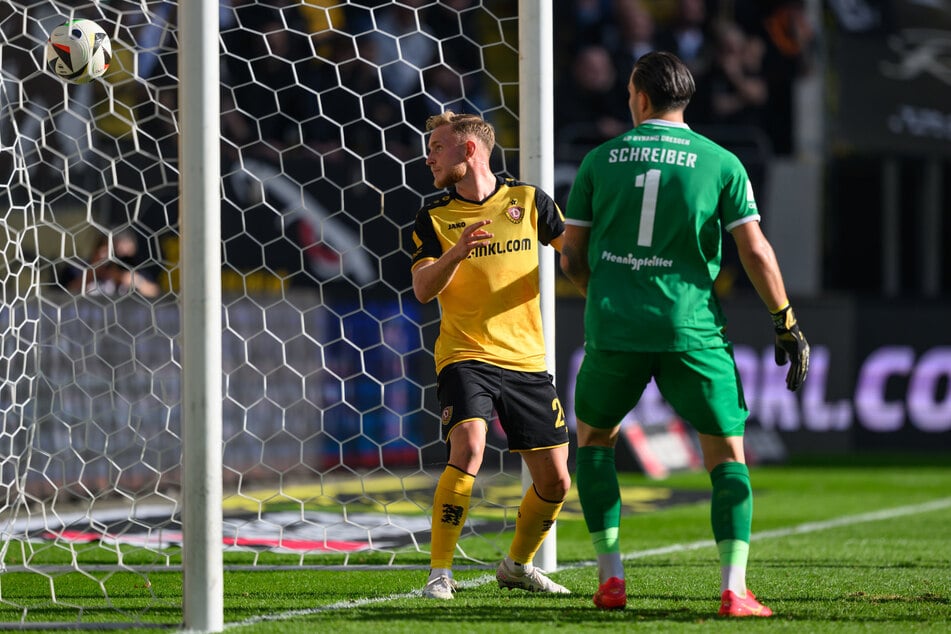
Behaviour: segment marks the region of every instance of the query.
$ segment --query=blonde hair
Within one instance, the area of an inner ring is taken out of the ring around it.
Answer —
[[[426,122],[426,131],[430,132],[443,125],[449,125],[456,136],[461,137],[470,136],[480,140],[490,154],[495,145],[495,131],[493,126],[477,115],[463,113],[457,114],[449,109],[440,114],[430,116]]]

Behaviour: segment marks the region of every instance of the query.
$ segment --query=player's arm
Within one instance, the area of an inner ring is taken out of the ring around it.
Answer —
[[[735,227],[731,232],[736,243],[739,257],[743,267],[755,290],[771,312],[777,311],[788,303],[788,299],[775,252],[763,233],[758,221],[749,221]]]
[[[775,252],[763,233],[758,221],[750,221],[734,227],[731,232],[736,242],[739,257],[746,273],[763,302],[767,305],[773,319],[776,337],[775,346],[775,360],[778,366],[790,361],[790,366],[786,380],[788,389],[795,391],[802,385],[808,371],[810,347],[799,328],[798,323],[789,302]]]
[[[571,282],[576,286],[583,296],[586,296],[590,270],[588,263],[588,247],[590,235],[590,227],[568,224],[562,237],[560,262],[562,270]]]
[[[464,229],[458,241],[437,259],[421,262],[412,272],[414,294],[421,303],[427,303],[431,301],[448,286],[460,264],[466,259],[471,251],[480,246],[487,245],[494,235],[481,228],[492,221],[487,219],[472,223]]]

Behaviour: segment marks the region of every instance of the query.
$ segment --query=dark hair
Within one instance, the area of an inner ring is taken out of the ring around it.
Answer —
[[[662,51],[653,51],[642,56],[635,62],[630,79],[638,91],[646,93],[650,100],[653,110],[658,114],[686,108],[696,89],[692,74],[683,62],[674,54]]]

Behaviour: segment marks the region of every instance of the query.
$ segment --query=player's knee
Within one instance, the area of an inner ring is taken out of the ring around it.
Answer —
[[[571,483],[570,476],[565,476],[541,483],[537,482],[535,484],[536,493],[542,498],[547,501],[554,502],[559,502],[565,499],[570,489]]]
[[[578,420],[577,431],[577,436],[578,446],[598,446],[611,448],[615,446],[617,439],[619,427],[607,428],[608,429],[593,427]]]
[[[570,477],[566,477],[563,479],[559,480],[558,484],[556,500],[564,500],[567,496],[571,486],[571,482]]]
[[[731,437],[720,437],[703,434],[698,434],[705,467],[709,473],[721,463],[730,462],[745,463],[743,436]]]
[[[469,421],[458,425],[451,430],[448,439],[450,461],[455,463],[476,464],[481,464],[486,442],[484,430],[480,427],[481,421]]]

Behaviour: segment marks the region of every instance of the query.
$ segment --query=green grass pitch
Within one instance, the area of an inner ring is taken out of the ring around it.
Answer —
[[[847,457],[815,463],[752,468],[755,496],[754,531],[748,575],[749,585],[776,614],[770,619],[727,620],[716,617],[719,574],[708,521],[708,477],[703,473],[677,474],[657,482],[635,473],[622,476],[627,511],[622,521],[622,547],[626,560],[629,600],[627,610],[603,613],[590,602],[597,581],[592,552],[574,492],[557,527],[558,564],[552,577],[573,591],[571,596],[547,596],[499,590],[494,581],[494,564],[505,551],[510,535],[466,539],[461,545],[471,558],[455,572],[463,587],[451,602],[439,602],[418,597],[426,576],[427,556],[415,551],[398,554],[394,566],[363,565],[345,569],[250,570],[229,554],[224,580],[225,630],[250,634],[262,632],[528,632],[650,631],[918,632],[951,632],[951,456],[857,462]],[[181,572],[149,572],[147,588],[142,575],[95,567],[92,572],[49,575],[9,571],[0,575],[0,630],[65,621],[78,628],[123,626],[123,632],[173,632],[181,628]],[[685,500],[668,506],[654,502],[670,499]]]

